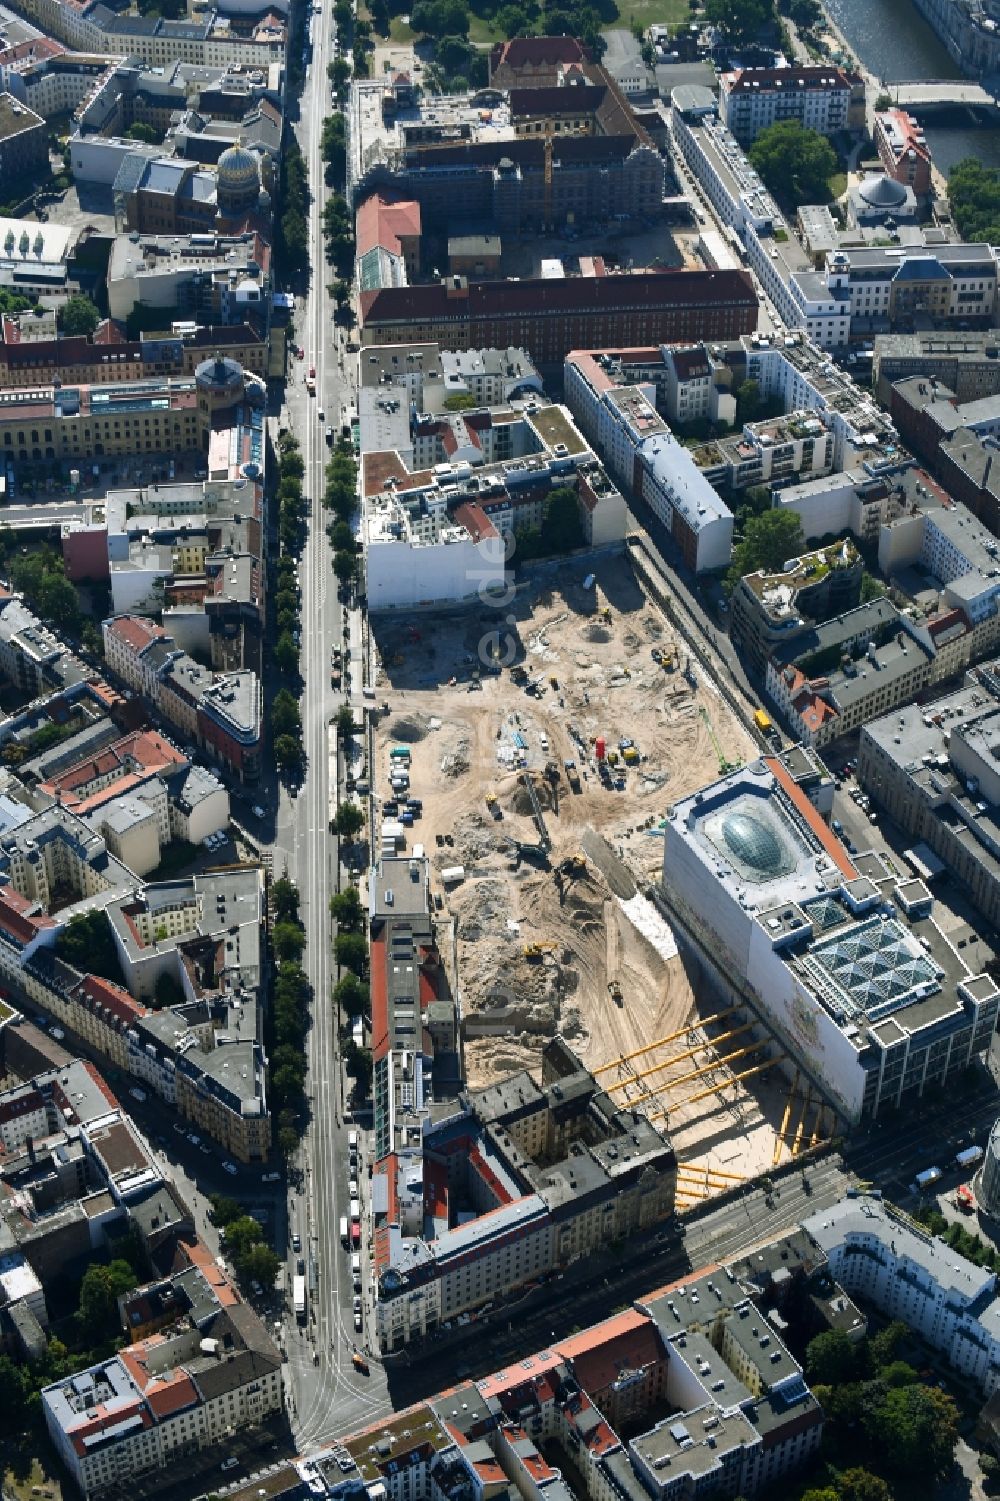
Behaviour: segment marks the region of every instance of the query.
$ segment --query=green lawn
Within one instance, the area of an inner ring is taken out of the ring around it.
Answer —
[[[401,16],[393,16],[390,21],[389,41],[399,44],[407,44],[415,40],[416,34],[409,25]]]
[[[846,191],[848,183],[847,174],[844,172],[837,172],[829,179],[829,190],[831,200],[835,200]]]
[[[601,29],[606,31],[612,29],[629,28],[633,22],[639,23],[644,29],[652,24],[665,25],[674,25],[687,22],[690,18],[690,12],[687,0],[623,0],[618,5],[618,19]]]

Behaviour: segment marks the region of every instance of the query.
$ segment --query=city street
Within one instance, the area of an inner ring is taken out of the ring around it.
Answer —
[[[335,977],[328,898],[337,888],[338,845],[328,830],[328,725],[343,699],[330,688],[330,647],[343,641],[346,613],[339,603],[322,503],[328,454],[324,436],[326,422],[337,423],[341,407],[354,397],[338,360],[323,248],[322,213],[326,197],[320,148],[323,119],[330,109],[327,65],[332,55],[334,25],[331,8],[312,16],[313,55],[302,97],[298,134],[313,194],[309,225],[313,268],[310,288],[297,310],[296,335],[306,358],[292,367],[286,393],[289,426],[300,443],[305,469],[308,535],[299,567],[302,594],[301,705],[306,764],[303,783],[294,800],[282,789],[275,816],[273,867],[276,876],[286,871],[299,887],[307,939],[303,961],[313,992],[312,1025],[308,1041],[310,1121],[300,1154],[303,1175],[301,1190],[291,1189],[286,1253],[289,1285],[295,1268],[291,1237],[298,1233],[307,1265],[308,1314],[305,1329],[286,1319],[285,1348],[291,1422],[298,1446],[306,1453],[338,1432],[361,1426],[390,1407],[382,1368],[373,1360],[369,1377],[355,1371],[351,1359],[353,1341],[363,1346],[364,1336],[354,1334],[349,1258],[339,1243],[339,1217],[348,1210],[346,1136],[336,1020],[330,997]],[[355,610],[348,624],[352,646],[352,689],[358,723],[362,720],[361,618]],[[310,398],[302,377],[314,365],[318,394]]]

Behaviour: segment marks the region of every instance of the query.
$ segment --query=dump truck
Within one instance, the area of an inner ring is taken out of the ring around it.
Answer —
[[[496,795],[492,793],[487,793],[485,799],[487,807],[492,817],[497,821],[501,820],[503,816],[503,812]]]
[[[581,791],[581,783],[579,771],[574,760],[566,759],[563,764],[569,786],[573,792],[579,794]]]
[[[529,960],[538,960],[544,957],[548,953],[553,952],[553,944],[537,943],[527,944],[523,950],[523,956]]]
[[[624,1005],[622,988],[620,982],[616,980],[613,980],[608,983],[608,993],[619,1008]]]
[[[634,765],[639,763],[640,759],[640,753],[636,747],[633,745],[626,748],[623,752],[623,759],[627,765]]]

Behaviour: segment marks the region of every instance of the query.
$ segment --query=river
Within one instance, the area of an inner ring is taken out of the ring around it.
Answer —
[[[956,78],[962,76],[943,45],[910,0],[824,0],[827,10],[864,68],[886,81],[891,96],[891,81]],[[965,156],[975,156],[985,164],[1000,167],[1000,123],[991,111],[988,124],[977,124],[969,110],[958,109],[951,113],[935,113],[927,118],[924,129],[936,164],[943,173]]]

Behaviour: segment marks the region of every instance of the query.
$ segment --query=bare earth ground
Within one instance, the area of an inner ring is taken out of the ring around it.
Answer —
[[[466,879],[449,890],[432,881],[455,925],[468,1083],[475,1088],[521,1067],[538,1068],[540,1050],[558,1030],[593,1070],[687,1028],[689,1032],[633,1061],[636,1072],[688,1051],[690,1056],[655,1073],[643,1086],[664,1094],[646,1105],[650,1114],[670,1106],[669,1122],[680,1157],[747,1175],[771,1166],[789,1087],[775,1070],[696,1102],[690,1097],[728,1075],[703,1039],[727,1030],[725,1023],[705,1024],[718,1004],[686,970],[669,929],[634,883],[660,878],[663,840],[651,831],[674,800],[718,776],[721,757],[735,763],[755,754],[750,738],[709,682],[684,675],[687,658],[658,607],[645,597],[624,557],[597,565],[597,587],[584,590],[580,564],[547,573],[521,589],[508,614],[525,669],[546,687],[542,699],[530,696],[504,672],[474,681],[482,640],[504,622],[491,610],[413,617],[415,625],[377,620],[373,625],[383,665],[379,694],[392,708],[378,727],[375,760],[376,790],[386,797],[390,747],[404,742],[411,748],[411,793],[423,800],[422,817],[410,832],[409,847],[422,844],[434,871],[462,864]],[[539,837],[515,760],[518,735],[552,842],[549,870],[513,855],[510,840],[533,845]],[[635,741],[643,761],[626,772],[625,790],[604,789],[597,775],[592,742],[602,735],[611,750],[625,734]],[[568,757],[581,769],[581,793],[572,793],[561,768]],[[558,872],[564,859],[580,853],[585,859],[574,873]],[[606,1088],[627,1076],[617,1066],[600,1075]],[[731,1072],[760,1064],[763,1053],[748,1053]],[[650,657],[654,646],[675,663],[668,672]],[[754,1040],[746,1031],[722,1047],[734,1050]],[[485,800],[494,794],[504,816],[495,821]],[[544,775],[551,761],[561,770],[554,788]],[[816,1112],[811,1110],[800,1133],[808,1142]],[[612,979],[622,986],[622,1006],[608,993]],[[614,1096],[638,1101],[639,1084]],[[543,946],[537,958],[523,953],[530,944]],[[786,1129],[794,1135],[797,1103]]]

